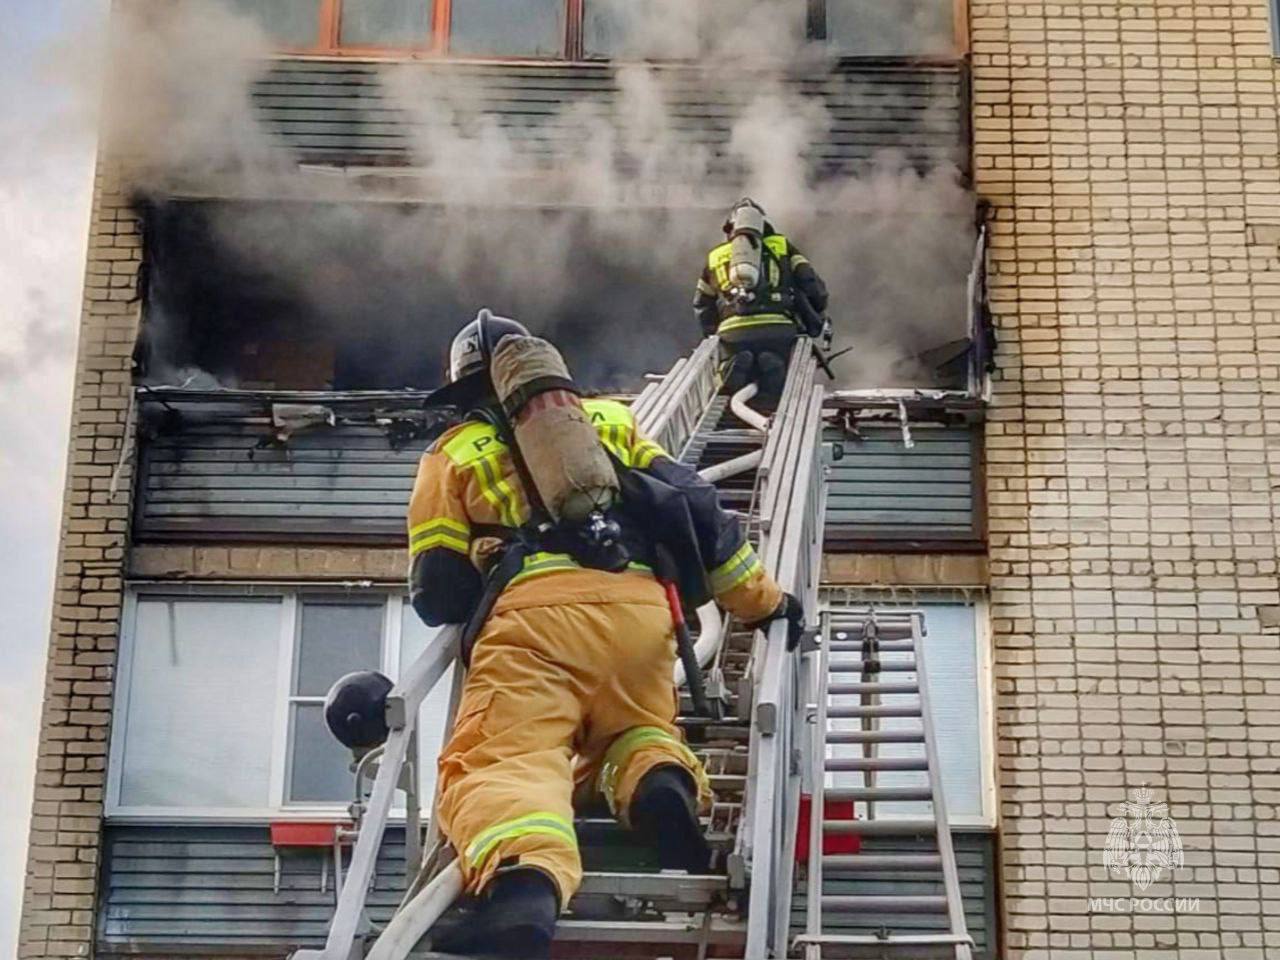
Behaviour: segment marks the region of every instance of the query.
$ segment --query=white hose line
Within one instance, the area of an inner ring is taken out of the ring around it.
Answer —
[[[762,448],[698,471],[701,478],[710,483],[716,483],[757,468],[763,460],[764,452]]]
[[[697,613],[700,625],[699,636],[694,646],[695,656],[700,666],[705,667],[713,660],[723,641],[724,619],[717,605],[712,601],[698,608]],[[677,688],[684,686],[686,681],[686,675],[683,663],[677,658],[674,670],[674,682]]]
[[[416,894],[410,902],[396,913],[367,954],[366,960],[404,960],[436,921],[461,895],[463,888],[463,877],[458,861],[454,861]]]
[[[736,416],[753,428],[762,432],[768,432],[770,419],[748,406],[747,402],[756,396],[759,391],[758,384],[752,383],[743,388],[732,396],[730,400],[730,408]]]

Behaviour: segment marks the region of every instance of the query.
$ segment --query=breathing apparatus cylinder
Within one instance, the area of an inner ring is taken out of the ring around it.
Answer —
[[[504,336],[495,349],[491,364],[491,376],[499,400],[511,423],[519,449],[537,493],[555,523],[581,523],[613,506],[619,494],[618,478],[595,429],[583,407],[564,360],[555,346],[539,337]]]
[[[765,224],[765,213],[752,203],[741,203],[734,210],[731,218],[729,275],[730,287],[735,297],[741,301],[752,300],[761,276],[762,262],[763,236]]]

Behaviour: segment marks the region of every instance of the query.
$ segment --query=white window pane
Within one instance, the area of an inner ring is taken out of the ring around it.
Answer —
[[[955,15],[954,0],[826,0],[826,32],[829,45],[842,56],[945,55],[955,53],[954,19]]]
[[[341,42],[346,45],[393,46],[398,47],[423,46],[430,40],[432,0],[343,0],[340,30]]]
[[[929,680],[928,698],[933,719],[949,817],[979,817],[983,815],[983,766],[975,607],[961,603],[919,603],[911,606],[924,612],[927,635],[924,639]],[[928,781],[921,771],[879,771],[875,776],[875,787],[920,787]],[[882,807],[877,816],[928,816],[932,810],[928,803],[896,803]],[[886,743],[878,746],[878,757],[921,757],[923,747],[916,743]],[[832,786],[853,787],[865,785],[861,774],[841,773],[828,778]],[[882,718],[880,729],[918,729],[918,720],[910,718]],[[880,673],[879,682],[910,683],[918,679],[913,672],[887,671]],[[832,757],[861,757],[861,747],[841,745],[831,748]],[[915,695],[882,695],[880,702],[886,706],[913,703]],[[858,721],[833,720],[830,725],[837,730],[859,730]],[[910,658],[908,653],[887,652],[881,656],[884,663]],[[849,656],[838,653],[837,660],[847,660]]]
[[[586,0],[584,12],[584,51],[590,57],[633,59],[693,59],[699,54],[698,6],[688,0],[650,0],[641,4],[631,0]]]
[[[304,598],[301,605],[298,655],[293,692],[299,696],[325,696],[334,682],[345,674],[359,670],[380,670],[385,602],[381,599],[376,603],[355,603],[316,598]]]
[[[348,802],[354,798],[354,774],[351,770],[352,753],[332,736],[323,718],[323,704],[295,704],[291,711],[291,745],[288,802]]]
[[[563,54],[565,29],[565,0],[452,0],[449,51],[455,54],[482,56],[542,57],[557,57]]]
[[[436,764],[443,741],[443,733],[447,718],[452,679],[452,667],[441,679],[423,702],[418,718],[420,769],[420,788],[421,804],[425,812],[430,809],[436,781]],[[400,670],[402,674],[439,632],[439,628],[430,628],[423,624],[407,601],[403,606]]]
[[[283,46],[298,47],[315,47],[319,41],[320,24],[319,15],[322,0],[224,0],[233,8],[251,17],[261,25],[270,38]]]
[[[278,600],[207,600],[139,598],[129,656],[129,687],[124,715],[120,805],[126,806],[191,807],[263,807],[269,803],[269,778],[282,606]]]
[[[982,768],[975,611],[972,606],[957,604],[922,604],[928,633],[925,642],[931,711],[933,717],[949,815],[978,817],[982,814]]]

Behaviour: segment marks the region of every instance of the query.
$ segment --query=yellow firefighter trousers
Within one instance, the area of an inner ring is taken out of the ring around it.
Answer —
[[[624,824],[632,794],[643,775],[657,765],[676,763],[695,775],[703,806],[711,801],[708,779],[674,724],[677,706],[672,677],[675,653],[671,615],[655,583],[652,602],[583,602],[496,610],[475,645],[452,736],[441,752],[439,814],[443,832],[459,855],[469,892],[479,892],[499,868],[515,865],[540,869],[556,881],[562,906],[577,891],[582,874],[573,825],[575,779],[581,796],[597,788]]]

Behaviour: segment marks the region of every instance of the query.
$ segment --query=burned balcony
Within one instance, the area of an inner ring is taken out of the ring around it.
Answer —
[[[137,541],[313,541],[394,545],[403,541],[404,516],[418,460],[431,438],[445,426],[440,413],[423,409],[424,394],[409,392],[266,392],[143,387],[138,391],[139,449],[134,534]]]

